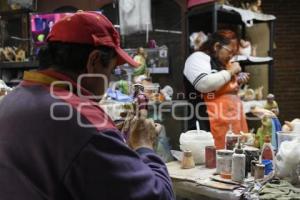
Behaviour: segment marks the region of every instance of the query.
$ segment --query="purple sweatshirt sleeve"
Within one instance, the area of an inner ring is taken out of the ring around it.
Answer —
[[[111,131],[94,136],[89,143],[85,146],[69,168],[64,178],[64,185],[71,197],[75,199],[81,199],[96,200],[100,199],[145,200],[168,200],[175,199],[173,193],[171,181],[164,163],[151,149],[141,148],[135,152],[128,148],[122,141],[118,133]]]

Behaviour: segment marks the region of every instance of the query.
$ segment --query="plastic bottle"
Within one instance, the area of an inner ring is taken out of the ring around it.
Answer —
[[[261,151],[261,160],[274,160],[274,152],[271,142],[270,144],[271,140],[271,139],[269,135],[266,135],[264,139],[264,144]]]
[[[233,153],[232,164],[232,180],[238,182],[243,182],[243,181],[245,177],[245,173],[246,157],[241,147],[240,141],[239,140],[238,146],[235,150],[234,155]]]

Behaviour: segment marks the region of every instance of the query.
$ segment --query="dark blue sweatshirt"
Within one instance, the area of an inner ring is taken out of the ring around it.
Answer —
[[[29,78],[3,99],[0,103],[0,200],[7,200],[91,200],[165,200],[174,199],[171,183],[165,164],[152,150],[145,148],[138,149],[136,152],[130,149],[124,142],[123,138],[110,119],[99,106],[87,99],[78,97],[76,85],[72,82],[72,94],[70,88],[58,87],[50,91],[50,85],[44,82]],[[71,81],[63,75],[55,73],[49,74],[57,80]]]

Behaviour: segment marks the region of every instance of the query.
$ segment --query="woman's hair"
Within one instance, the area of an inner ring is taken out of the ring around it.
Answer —
[[[199,50],[204,52],[211,56],[215,55],[214,45],[217,43],[220,43],[220,45],[229,45],[232,40],[237,40],[237,47],[239,48],[240,44],[239,46],[240,39],[238,35],[234,32],[230,30],[220,30],[208,36],[208,40],[204,43],[202,45],[199,49]],[[237,50],[238,52],[238,49]]]
[[[101,62],[104,67],[108,66],[110,60],[114,58],[116,54],[115,50],[109,47],[103,46],[95,47],[91,45],[72,43],[53,42],[49,42],[45,47],[41,48],[38,55],[41,69],[45,69],[51,67],[62,70],[72,71],[79,72],[84,71],[88,61],[90,53],[95,49],[100,51],[101,55]]]

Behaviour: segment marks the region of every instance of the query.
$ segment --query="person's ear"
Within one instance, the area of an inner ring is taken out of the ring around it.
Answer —
[[[213,47],[215,52],[216,52],[220,49],[221,45],[219,42],[217,42],[213,45],[215,46]]]
[[[89,56],[86,68],[88,74],[89,73],[97,73],[97,69],[98,70],[100,66],[98,66],[102,63],[100,62],[101,60],[101,52],[98,50],[93,50],[89,55]]]

